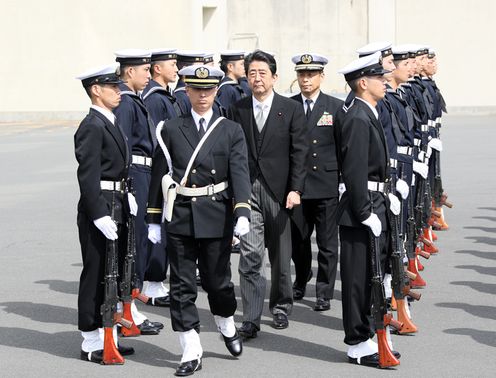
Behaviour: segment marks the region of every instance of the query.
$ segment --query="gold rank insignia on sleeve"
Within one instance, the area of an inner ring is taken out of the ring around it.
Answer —
[[[162,213],[162,209],[158,208],[147,208],[147,213],[150,214],[160,214]]]
[[[241,202],[235,205],[234,210],[238,209],[239,208],[246,208],[250,210],[251,210],[251,205],[249,203],[245,203]]]

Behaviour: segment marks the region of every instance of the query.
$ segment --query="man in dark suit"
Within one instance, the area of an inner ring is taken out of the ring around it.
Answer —
[[[333,298],[338,259],[338,230],[336,220],[336,211],[338,200],[338,171],[334,139],[333,124],[335,115],[341,108],[344,102],[321,92],[320,87],[324,77],[324,67],[329,60],[322,55],[305,53],[296,55],[291,59],[294,64],[301,93],[292,97],[301,105],[306,115],[308,132],[307,137],[310,147],[306,163],[306,169],[307,173],[302,198],[302,208],[305,224],[302,235],[296,226],[292,224],[292,257],[295,267],[296,278],[293,287],[293,299],[298,300],[304,297],[307,283],[312,276],[311,264],[312,260],[311,241],[311,236],[315,227],[318,250],[318,267],[316,283],[316,303],[313,310],[321,311],[330,310],[330,299]]]
[[[136,202],[132,194],[125,195],[130,158],[123,132],[115,121],[115,117],[112,111],[120,102],[120,91],[118,85],[122,83],[116,74],[117,64],[87,71],[79,77],[92,103],[89,113],[81,123],[74,137],[75,153],[78,164],[77,176],[81,194],[78,206],[77,222],[83,262],[83,268],[80,279],[78,302],[78,327],[83,337],[81,352],[81,359],[101,363],[103,355],[103,338],[102,317],[100,310],[104,296],[104,276],[107,239],[118,240],[119,254],[123,257],[126,250],[127,229],[126,224],[129,210],[135,216],[137,211]],[[134,353],[134,349],[118,346],[121,355],[128,355]],[[114,204],[114,219],[110,218],[112,201]]]
[[[288,316],[291,312],[293,303],[290,266],[291,254],[291,235],[290,216],[292,208],[300,204],[300,197],[304,189],[306,155],[308,150],[305,127],[305,118],[301,107],[294,101],[281,96],[274,92],[273,87],[277,79],[276,62],[273,56],[257,49],[245,58],[245,68],[253,96],[242,99],[231,108],[232,119],[242,125],[247,141],[249,152],[248,157],[252,187],[252,216],[250,232],[241,239],[241,252],[239,265],[241,294],[243,302],[243,323],[239,331],[246,337],[256,337],[260,324],[264,301],[266,282],[262,263],[266,246],[271,264],[271,285],[269,307],[273,317],[273,326],[277,329],[288,328]]]
[[[170,220],[166,227],[171,272],[170,276],[171,318],[173,330],[178,332],[183,353],[176,375],[183,376],[190,375],[201,368],[202,349],[199,338],[200,322],[195,302],[197,296],[196,275],[197,260],[203,289],[207,292],[210,309],[228,350],[234,357],[242,353],[242,343],[235,326],[233,316],[237,305],[233,285],[231,281],[230,256],[234,222],[234,233],[241,236],[249,231],[250,206],[249,201],[251,186],[249,180],[246,144],[241,126],[231,121],[216,116],[212,109],[219,82],[223,75],[222,71],[205,65],[197,65],[184,68],[179,72],[184,78],[187,93],[192,105],[191,113],[166,123],[161,132],[160,148],[155,153],[148,209],[149,239],[153,242],[161,241],[160,224],[164,199],[161,188],[161,182],[164,176],[171,172],[172,178],[177,184],[177,195]],[[197,148],[199,151],[190,167],[189,163]]]
[[[343,323],[345,334],[344,342],[350,346],[347,353],[350,362],[363,365],[378,366],[379,360],[377,344],[370,338],[374,335],[373,326],[369,322],[371,306],[371,264],[370,233],[379,238],[379,245],[381,261],[385,260],[390,242],[389,226],[387,217],[389,174],[390,167],[388,150],[383,130],[375,107],[378,101],[384,97],[386,91],[384,74],[390,72],[383,69],[381,54],[378,52],[354,61],[340,71],[356,96],[349,107],[344,107],[337,120],[335,127],[335,137],[339,167],[346,189],[338,205],[337,216],[341,245],[341,268]]]

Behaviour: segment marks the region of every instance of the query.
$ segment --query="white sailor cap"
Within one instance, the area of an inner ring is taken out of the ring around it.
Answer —
[[[381,52],[377,51],[376,53],[362,57],[358,59],[353,61],[346,66],[337,72],[344,75],[346,81],[349,82],[358,78],[366,76],[381,76],[392,71],[384,69],[382,65],[382,59]]]
[[[292,61],[295,65],[295,71],[306,70],[323,70],[325,65],[328,63],[328,59],[324,56],[319,54],[313,53],[302,53],[296,55],[292,57]]]
[[[245,56],[245,51],[239,50],[225,50],[220,52],[220,55],[221,61],[225,62],[232,61],[244,60]]]
[[[177,49],[165,48],[158,48],[156,49],[152,49],[151,52],[151,62],[170,60],[178,58],[176,53]]]
[[[214,62],[214,53],[210,52],[205,52],[203,56],[203,63],[206,64]]]
[[[429,52],[429,46],[425,45],[420,45],[419,44],[418,49],[416,53],[416,56],[427,55]]]
[[[404,60],[410,58],[409,45],[399,45],[397,46],[393,46],[392,49],[393,59],[398,61],[400,60]]]
[[[119,65],[117,63],[113,63],[113,64],[90,69],[79,75],[75,78],[82,81],[82,85],[86,88],[96,84],[100,85],[109,84],[118,84],[125,83],[119,77],[116,73]]]
[[[188,86],[196,88],[212,88],[217,86],[224,76],[224,72],[217,68],[216,67],[208,66],[204,64],[198,65],[191,65],[183,68],[179,71],[179,75],[184,76],[184,83]]]
[[[119,50],[114,53],[116,57],[116,61],[124,65],[138,65],[149,64],[151,61],[151,53],[149,50],[139,49],[122,49],[124,50]]]
[[[391,48],[392,44],[390,42],[386,41],[378,41],[380,42],[376,42],[370,43],[356,50],[356,51],[359,55],[359,57],[362,57],[370,55],[375,53],[376,52],[381,52],[383,58],[388,56],[392,54]]]
[[[430,59],[435,57],[436,55],[436,53],[434,49],[433,48],[429,48],[428,53],[428,58],[430,58]]]
[[[194,64],[201,64],[204,62],[204,58],[205,52],[196,50],[179,50],[176,52],[177,56],[177,60],[180,62]]]

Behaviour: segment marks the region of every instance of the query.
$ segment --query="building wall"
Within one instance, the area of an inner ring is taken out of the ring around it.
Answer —
[[[3,0],[0,28],[3,49],[0,70],[4,88],[0,110],[0,121],[23,119],[76,118],[87,108],[88,100],[75,76],[90,67],[112,62],[114,58],[113,51],[123,48],[144,48],[167,47],[206,49],[217,52],[228,47],[251,50],[258,47],[275,53],[279,68],[278,92],[298,91],[294,82],[295,74],[290,60],[292,55],[309,50],[329,56],[331,60],[326,69],[325,90],[330,93],[344,93],[345,81],[335,72],[356,57],[354,50],[369,41],[388,40],[394,43],[428,43],[438,52],[439,70],[437,80],[451,109],[465,107],[496,110],[496,97],[489,92],[494,82],[490,65],[495,57],[496,35],[493,31],[491,18],[496,12],[496,3],[491,0],[482,0],[470,8],[463,0],[289,0],[283,1],[269,0],[146,0],[66,1],[60,0],[26,1]]]

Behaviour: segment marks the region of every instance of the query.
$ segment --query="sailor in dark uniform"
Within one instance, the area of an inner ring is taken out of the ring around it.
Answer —
[[[140,290],[143,283],[145,273],[149,258],[149,252],[147,234],[147,226],[145,222],[147,200],[151,174],[152,158],[156,144],[155,127],[141,98],[138,93],[144,89],[150,80],[150,68],[151,54],[148,50],[129,49],[115,52],[116,61],[120,63],[120,70],[121,78],[125,80],[125,84],[120,84],[122,99],[120,104],[115,110],[117,121],[122,128],[126,136],[129,149],[132,156],[132,164],[129,170],[129,175],[132,180],[139,208],[135,221],[136,243],[136,272],[139,280]],[[158,322],[153,323],[148,320],[145,315],[141,314],[133,301],[132,305],[133,319],[143,335],[148,334],[158,334],[163,325]]]
[[[338,202],[338,169],[336,157],[333,128],[335,115],[343,105],[342,101],[321,92],[320,85],[324,78],[324,66],[328,63],[328,59],[322,55],[309,53],[303,53],[292,57],[301,93],[291,98],[300,103],[306,115],[307,123],[307,138],[310,147],[306,162],[307,171],[303,193],[301,210],[303,214],[304,224],[300,231],[294,222],[292,228],[292,257],[295,267],[296,278],[293,287],[293,298],[297,300],[302,299],[305,294],[306,285],[312,274],[311,265],[312,261],[311,236],[315,227],[318,250],[317,260],[318,266],[316,284],[316,303],[313,310],[321,311],[330,310],[330,301],[333,297],[338,261],[338,229],[336,221],[336,210]]]
[[[247,96],[245,93],[238,80],[243,77],[245,77],[244,57],[245,55],[244,51],[238,50],[227,50],[220,53],[221,59],[219,63],[221,69],[225,74],[219,86],[217,97],[220,103],[225,109],[229,109],[231,105],[238,101],[242,98]]]
[[[339,72],[345,74],[345,79],[355,93],[356,97],[349,107],[344,107],[335,125],[335,137],[339,167],[346,189],[339,203],[337,214],[341,245],[341,265],[343,324],[345,333],[344,342],[350,346],[347,353],[350,362],[366,365],[378,366],[378,346],[371,338],[374,334],[373,328],[369,321],[371,307],[370,286],[371,271],[369,233],[372,232],[379,240],[381,256],[387,254],[390,236],[387,215],[388,200],[386,194],[389,183],[389,156],[383,129],[379,122],[376,108],[377,102],[383,98],[386,91],[384,74],[389,72],[382,67],[381,52],[355,60]]]
[[[78,164],[77,176],[81,195],[78,205],[77,221],[83,262],[83,269],[80,277],[78,303],[78,327],[83,337],[81,349],[81,359],[99,363],[102,362],[104,344],[101,309],[104,297],[104,277],[107,240],[118,240],[118,251],[122,259],[126,251],[127,231],[126,224],[129,210],[134,216],[138,208],[133,194],[126,194],[126,184],[128,173],[130,155],[126,144],[125,136],[116,121],[112,110],[119,104],[121,97],[118,85],[123,83],[116,74],[117,64],[90,70],[79,76],[92,104],[88,115],[84,118],[74,136],[75,153]],[[133,354],[135,349],[118,345],[119,352],[123,355]],[[112,201],[114,204],[114,219],[110,218]]]
[[[166,49],[162,48],[151,51],[151,72],[152,78],[142,93],[143,100],[155,126],[161,121],[165,121],[176,118],[180,115],[180,110],[173,95],[168,85],[175,83],[177,79],[177,70],[175,49]],[[158,306],[169,306],[170,302],[168,291],[163,282],[166,278],[168,264],[165,244],[159,243],[155,244],[149,244],[150,252],[145,274],[144,279],[143,294],[149,298],[148,304]]]
[[[199,337],[200,321],[195,303],[197,295],[196,274],[197,260],[201,276],[202,287],[207,292],[210,309],[227,348],[234,357],[242,354],[242,343],[235,326],[233,316],[237,305],[231,276],[230,255],[234,224],[234,234],[243,235],[249,232],[250,205],[249,201],[251,190],[248,167],[247,148],[243,132],[240,125],[214,114],[212,108],[219,82],[223,75],[222,71],[205,65],[185,67],[178,73],[184,77],[187,92],[192,104],[192,112],[167,122],[161,133],[160,145],[155,154],[148,210],[150,227],[149,237],[152,242],[161,239],[160,224],[164,199],[163,190],[170,187],[161,188],[161,182],[168,179],[178,183],[174,190],[177,194],[171,214],[166,211],[168,221],[166,229],[171,271],[171,319],[173,330],[178,332],[183,351],[181,362],[176,371],[177,376],[190,375],[201,368],[203,352]],[[195,149],[198,153],[190,165]],[[166,205],[167,210],[172,202],[168,199]]]

